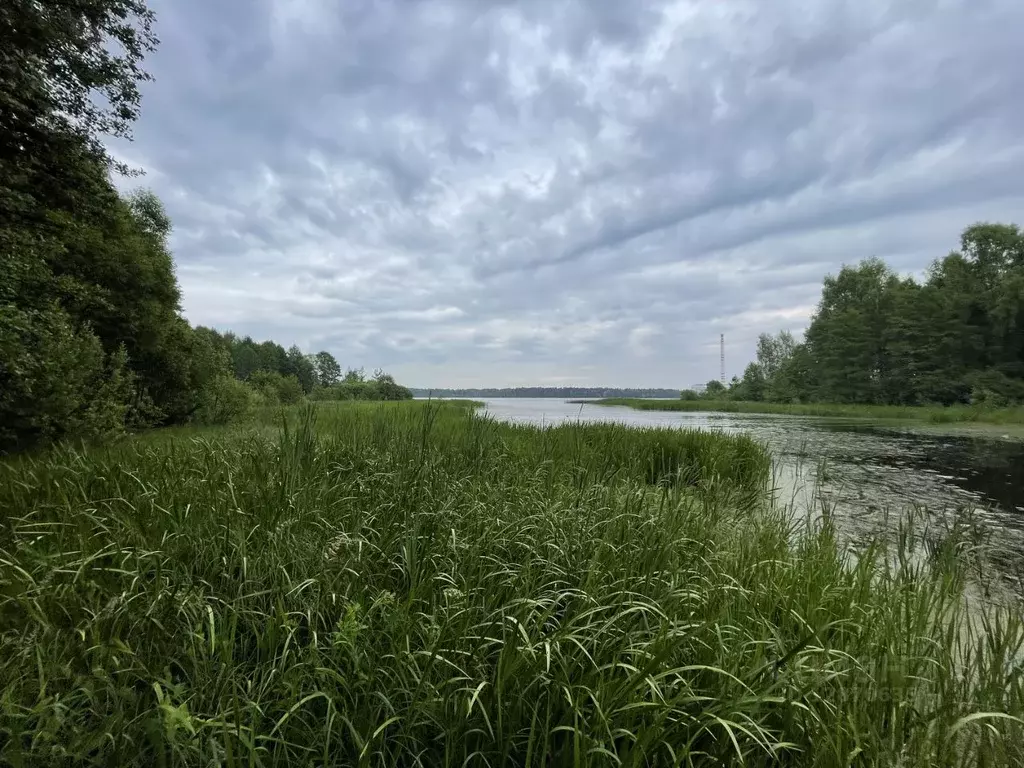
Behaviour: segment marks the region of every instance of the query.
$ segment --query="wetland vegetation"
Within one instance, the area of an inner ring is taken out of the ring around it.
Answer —
[[[0,464],[0,504],[7,512],[0,535],[2,759],[9,764],[230,765],[675,765],[1014,764],[1024,756],[1020,612],[994,607],[968,622],[962,541],[954,531],[927,558],[909,557],[909,535],[888,548],[879,542],[853,556],[840,550],[827,517],[812,525],[765,501],[769,456],[750,438],[677,430],[575,424],[545,429],[473,417],[465,404],[326,404],[265,416],[250,426],[166,430],[84,450],[62,447]]]

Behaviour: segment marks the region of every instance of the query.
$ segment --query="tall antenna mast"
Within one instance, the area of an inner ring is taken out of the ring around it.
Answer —
[[[725,365],[724,342],[724,333],[720,335],[720,381],[724,386],[725,382]]]

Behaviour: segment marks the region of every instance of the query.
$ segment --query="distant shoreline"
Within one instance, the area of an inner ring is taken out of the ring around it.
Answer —
[[[1024,438],[1024,407],[986,408],[975,406],[904,406],[813,403],[796,404],[738,401],[723,401],[639,398],[604,398],[591,403],[595,405],[627,407],[640,410],[692,412],[752,413],[870,420],[884,422],[890,425],[919,428],[927,430],[990,437]]]
[[[660,399],[678,399],[680,390],[665,388],[615,388],[593,387],[516,387],[512,388],[427,389],[423,388],[410,388],[415,398],[482,398],[525,399],[539,398],[552,399],[590,399],[613,398]]]

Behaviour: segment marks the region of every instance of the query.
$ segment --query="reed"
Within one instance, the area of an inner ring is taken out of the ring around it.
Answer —
[[[996,608],[968,622],[960,548],[951,538],[922,561],[876,543],[851,560],[839,551],[830,522],[800,523],[765,500],[770,458],[746,437],[575,424],[548,429],[496,423],[455,404],[323,404],[273,415],[250,427],[157,432],[102,449],[60,448],[0,465],[0,762],[13,765],[424,765],[1012,765],[1024,762],[1021,615]]]

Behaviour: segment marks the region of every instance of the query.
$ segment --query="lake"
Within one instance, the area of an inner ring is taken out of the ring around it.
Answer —
[[[597,421],[747,434],[766,445],[775,459],[775,483],[777,497],[801,511],[820,512],[823,505],[831,511],[845,537],[855,539],[894,530],[909,508],[927,508],[927,522],[938,530],[969,520],[991,538],[992,557],[1005,578],[1024,586],[1024,443],[983,436],[955,436],[913,432],[863,420],[765,414],[642,411],[545,398],[533,399],[485,399],[485,413],[494,418],[546,426],[571,421]]]

